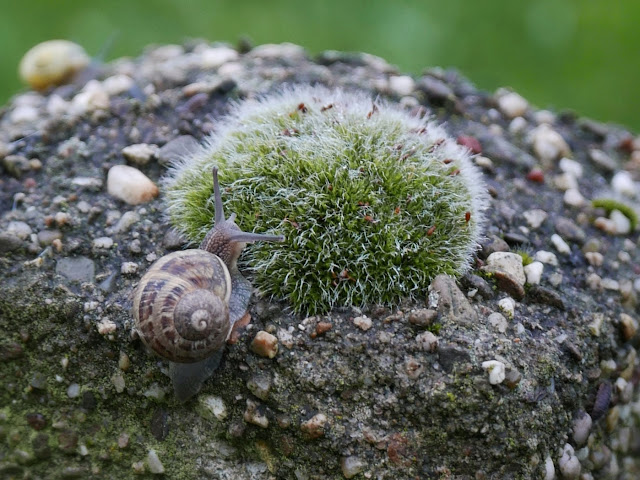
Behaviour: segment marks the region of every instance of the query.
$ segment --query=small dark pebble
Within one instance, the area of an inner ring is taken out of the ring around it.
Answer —
[[[456,97],[453,91],[447,84],[440,80],[431,76],[423,76],[417,83],[418,88],[424,91],[429,98],[441,100],[452,99]]]
[[[49,446],[49,435],[42,433],[40,433],[33,439],[32,444],[33,451],[36,458],[41,459],[45,459],[51,457],[51,449]]]
[[[506,232],[503,237],[506,242],[510,245],[520,245],[530,243],[529,238],[524,235],[514,232]]]
[[[508,388],[513,389],[517,387],[521,380],[522,376],[518,370],[513,368],[508,368],[505,374],[505,378],[504,383]]]
[[[40,372],[37,372],[33,374],[33,375],[30,382],[30,386],[34,389],[38,390],[42,390],[46,389],[47,385],[47,379],[46,375]]]
[[[162,147],[159,150],[157,154],[158,161],[160,165],[166,166],[171,164],[187,155],[191,154],[201,147],[199,143],[192,135],[181,135],[170,141]]]
[[[38,413],[28,413],[26,417],[28,424],[35,430],[42,430],[46,426],[46,422],[45,418],[42,414]]]
[[[591,416],[594,421],[604,416],[608,409],[610,403],[612,391],[612,387],[610,382],[606,381],[599,385],[599,387],[591,414]]]
[[[246,428],[246,424],[243,422],[237,420],[231,422],[228,428],[228,431],[229,435],[233,438],[241,438],[244,434]]]
[[[103,292],[110,293],[115,291],[118,285],[117,279],[118,277],[118,272],[113,272],[102,281],[98,286]]]
[[[481,243],[481,249],[478,255],[480,258],[485,259],[492,253],[499,252],[509,252],[510,248],[507,242],[500,238],[494,235],[493,235]]]
[[[207,93],[202,92],[194,95],[190,98],[184,103],[176,108],[175,111],[182,117],[188,118],[196,111],[203,107],[207,103],[209,96]]]
[[[17,236],[12,233],[8,232],[0,232],[0,254],[8,253],[19,249],[23,245],[23,241]]]
[[[438,352],[438,360],[444,371],[448,373],[452,372],[456,364],[470,363],[470,354],[466,351],[456,347],[450,346],[446,346],[444,347],[439,347]]]
[[[17,359],[23,356],[24,351],[21,345],[16,342],[9,341],[0,343],[0,362],[4,362]]]
[[[167,436],[169,432],[168,417],[167,411],[160,407],[158,407],[155,411],[152,417],[150,426],[152,435],[158,440],[160,441],[164,440]]]
[[[467,273],[462,277],[460,281],[463,286],[468,289],[477,289],[479,295],[486,299],[490,299],[494,297],[495,293],[490,284],[486,280],[479,276],[471,273]]]
[[[564,348],[572,358],[579,362],[581,362],[583,358],[582,352],[579,349],[575,344],[569,341],[567,341],[563,343],[564,347]]]
[[[549,305],[557,308],[561,310],[565,310],[565,306],[564,302],[558,293],[549,288],[533,284],[527,293],[527,297],[530,302],[535,303]]]
[[[82,407],[88,411],[90,412],[94,410],[95,410],[97,403],[95,396],[92,391],[87,391],[83,393],[82,400]]]
[[[78,442],[78,434],[71,430],[65,430],[58,435],[58,447],[65,453],[71,454],[75,452]]]
[[[581,245],[584,243],[586,236],[584,230],[579,227],[571,220],[565,217],[557,217],[554,223],[556,232],[563,238],[567,240],[575,242]]]

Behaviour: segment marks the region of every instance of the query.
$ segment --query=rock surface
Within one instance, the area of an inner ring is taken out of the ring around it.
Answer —
[[[0,202],[0,456],[0,476],[23,478],[86,476],[118,478],[164,472],[167,478],[301,479],[366,478],[536,479],[541,478],[637,478],[640,473],[640,399],[637,350],[639,248],[637,231],[601,230],[593,222],[612,213],[590,207],[590,200],[603,193],[637,208],[639,143],[628,130],[576,118],[574,114],[539,112],[514,93],[507,97],[481,92],[455,71],[434,69],[414,80],[375,56],[327,51],[312,59],[296,45],[267,45],[239,53],[227,46],[194,43],[153,47],[140,57],[104,65],[68,84],[41,93],[27,92],[14,98],[0,113],[0,161]],[[131,292],[148,266],[165,253],[170,227],[164,222],[162,195],[137,206],[108,194],[107,171],[126,162],[122,150],[134,144],[158,145],[159,150],[137,166],[157,185],[175,148],[162,148],[178,137],[186,152],[216,126],[232,101],[299,82],[363,89],[444,123],[450,134],[476,152],[492,196],[485,244],[464,283],[442,276],[423,286],[423,301],[387,306],[343,307],[321,317],[302,318],[288,313],[286,301],[252,300],[251,323],[234,334],[218,371],[197,397],[184,404],[175,401],[165,366],[132,337]],[[507,272],[483,268],[485,259],[496,251],[510,251],[545,265],[529,271],[523,288],[520,267],[514,283]],[[255,353],[250,344],[260,330],[278,340],[267,356]]]

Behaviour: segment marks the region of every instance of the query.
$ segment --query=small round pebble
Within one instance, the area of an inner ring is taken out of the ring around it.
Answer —
[[[577,415],[573,422],[573,438],[577,446],[582,446],[587,440],[591,429],[592,423],[592,418],[588,413],[584,411],[580,411]]]
[[[145,175],[139,169],[124,165],[115,165],[109,170],[107,178],[107,188],[109,194],[131,205],[135,205],[148,202],[157,196],[159,192],[158,187]]]
[[[523,212],[523,215],[528,225],[533,229],[539,228],[548,216],[547,212],[541,209],[534,209]]]
[[[505,333],[508,327],[508,323],[506,318],[501,314],[497,312],[493,312],[495,313],[490,314],[487,320],[490,325],[496,330],[500,333]]]
[[[560,159],[558,166],[563,172],[572,176],[575,178],[580,178],[583,174],[583,166],[578,162],[568,158],[564,157]]]
[[[562,156],[566,156],[570,155],[571,151],[568,145],[562,136],[545,123],[540,125],[533,130],[532,134],[532,142],[534,152],[539,159],[545,163],[550,163]]]
[[[628,217],[618,210],[612,210],[609,216],[609,218],[613,224],[614,231],[616,234],[623,235],[630,233],[631,229],[631,223]]]
[[[404,96],[409,95],[414,91],[415,87],[415,82],[410,76],[406,75],[401,75],[399,76],[391,76],[389,79],[389,86],[392,92],[400,96]]]
[[[432,353],[437,350],[438,340],[436,336],[430,331],[426,331],[416,336],[416,341],[422,350]]]
[[[613,190],[617,193],[631,197],[636,197],[638,190],[632,176],[629,172],[625,171],[619,171],[612,176],[611,185]]]
[[[122,153],[125,158],[131,162],[139,166],[146,165],[152,158],[156,156],[159,150],[158,145],[142,143],[140,144],[136,144],[130,145],[122,149]]]
[[[556,255],[553,253],[548,251],[540,250],[535,253],[535,260],[536,260],[544,264],[548,264],[554,266],[558,266],[558,261]]]
[[[366,462],[355,456],[350,456],[342,458],[341,463],[341,469],[343,474],[345,478],[349,479],[354,477],[363,471],[366,467]]]
[[[487,259],[487,265],[506,272],[511,275],[522,285],[526,283],[526,278],[523,267],[522,258],[520,255],[510,252],[493,252]]]
[[[581,470],[581,465],[579,459],[575,456],[573,447],[567,443],[563,449],[562,455],[558,461],[558,466],[563,477],[561,478],[568,480],[578,480]]]
[[[604,257],[601,253],[597,252],[585,252],[585,257],[589,264],[596,267],[602,266],[604,261]]]
[[[76,398],[79,396],[80,392],[80,386],[76,383],[72,383],[67,389],[67,394],[69,398]]]
[[[509,118],[522,117],[526,112],[529,106],[527,100],[515,92],[511,92],[501,88],[496,94],[498,107],[502,112],[506,116]]]
[[[259,331],[256,335],[252,342],[250,347],[253,352],[263,357],[270,358],[274,358],[278,351],[278,340],[276,337],[265,331]]]

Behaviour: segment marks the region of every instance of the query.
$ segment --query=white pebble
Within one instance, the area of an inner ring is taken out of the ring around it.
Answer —
[[[80,392],[80,386],[76,383],[71,383],[67,389],[67,394],[69,398],[76,398],[79,396]]]
[[[580,413],[578,417],[574,419],[573,426],[573,438],[577,446],[581,446],[587,441],[590,431],[592,424],[592,420],[591,416],[584,411]]]
[[[53,117],[60,117],[66,114],[69,108],[69,103],[60,96],[56,94],[52,94],[47,102],[46,110],[49,115]]]
[[[511,134],[517,134],[521,132],[525,129],[527,125],[527,121],[522,117],[515,117],[510,123],[508,129]]]
[[[16,107],[10,114],[10,118],[13,123],[30,123],[35,122],[38,118],[38,109],[35,107],[27,105]]]
[[[575,207],[579,207],[584,205],[586,201],[585,199],[578,189],[571,188],[565,191],[563,199],[564,203],[567,205]]]
[[[158,187],[145,175],[139,169],[124,165],[115,165],[109,170],[107,178],[107,188],[109,194],[129,204],[134,205],[147,202],[151,200],[157,196],[159,192]]]
[[[404,96],[409,95],[414,91],[415,86],[415,82],[410,76],[406,75],[402,75],[400,76],[391,76],[389,79],[389,86],[392,92],[400,96]]]
[[[505,378],[505,364],[499,361],[493,360],[482,362],[482,368],[489,373],[489,383],[493,385],[499,384],[503,382]]]
[[[536,285],[540,283],[542,275],[544,268],[544,264],[539,261],[534,261],[524,267],[525,274],[527,279],[527,283],[531,285]]]
[[[553,234],[550,239],[554,246],[558,251],[559,253],[566,254],[570,254],[571,250],[568,244],[557,234]]]
[[[134,86],[134,82],[132,78],[126,75],[122,74],[118,74],[107,78],[102,82],[102,86],[109,96],[114,96],[127,91]]]
[[[82,187],[86,187],[90,189],[101,189],[103,185],[103,181],[101,178],[93,177],[74,177],[72,180],[72,184]]]
[[[498,302],[498,306],[505,314],[509,319],[513,319],[515,312],[515,307],[516,303],[514,299],[510,297],[507,297],[502,299]]]
[[[523,212],[523,215],[529,226],[533,229],[539,228],[548,216],[547,212],[541,209],[534,209],[528,210]]]
[[[107,110],[110,104],[109,100],[109,96],[99,81],[95,80],[90,80],[76,96],[71,101],[68,112],[73,116],[80,116],[88,112],[92,112],[96,110]]]
[[[496,92],[498,108],[509,118],[520,117],[525,114],[529,106],[527,100],[517,93],[508,91],[503,89],[500,89]]]
[[[199,402],[202,407],[203,411],[211,415],[218,420],[224,420],[228,416],[228,412],[223,400],[219,397],[211,395],[199,397]]]
[[[505,317],[501,314],[497,312],[493,312],[495,313],[490,314],[487,320],[490,325],[500,333],[505,333],[508,327],[508,323]]]
[[[554,123],[556,119],[556,117],[554,113],[547,110],[539,110],[534,113],[535,121],[539,124],[548,124],[550,125]]]
[[[602,266],[604,260],[604,256],[601,253],[597,252],[587,252],[586,254],[585,252],[585,257],[589,264],[596,267]]]
[[[603,288],[607,290],[615,291],[619,291],[620,287],[619,282],[614,279],[608,278],[603,278],[601,283]]]
[[[544,480],[555,480],[556,477],[555,472],[555,467],[552,458],[548,455],[545,460],[545,473]]]
[[[111,248],[114,244],[114,240],[109,237],[100,237],[93,240],[92,245],[94,249],[107,249]]]
[[[211,68],[216,68],[225,63],[233,61],[238,58],[238,52],[228,47],[223,46],[219,47],[215,47],[207,48],[199,52],[200,56],[200,67],[204,69]]]
[[[138,270],[138,264],[134,262],[123,262],[121,266],[121,273],[125,275],[130,275],[136,273]]]
[[[623,235],[630,233],[631,229],[631,223],[628,217],[618,210],[612,210],[609,216],[615,227],[615,233]]]
[[[522,285],[524,285],[526,281],[526,277],[523,269],[522,258],[520,255],[510,252],[493,252],[487,259],[487,265],[506,272],[514,276],[517,281]]]
[[[569,444],[565,444],[562,455],[558,461],[558,465],[564,479],[569,480],[578,480],[581,470],[581,466],[578,458],[575,456],[573,447]]]
[[[487,157],[479,155],[475,156],[473,160],[476,165],[484,169],[489,170],[493,169],[493,163],[491,159]]]
[[[122,153],[125,158],[136,165],[146,165],[152,158],[156,156],[159,150],[158,145],[142,143],[140,144],[136,144],[130,145],[122,149]]]
[[[635,197],[637,194],[637,189],[632,177],[630,173],[626,171],[620,171],[613,175],[611,182],[612,189],[616,192],[620,194],[626,195],[630,197]]]
[[[535,253],[535,260],[543,263],[544,264],[548,264],[554,266],[558,266],[557,256],[553,253],[548,251],[540,250]]]
[[[116,323],[111,320],[107,318],[103,318],[97,325],[98,332],[102,335],[106,335],[114,333],[116,331],[117,327]]]
[[[361,472],[366,468],[367,464],[366,462],[355,456],[350,456],[342,459],[341,462],[341,469],[344,477],[348,479],[352,478]]]
[[[353,323],[359,328],[364,331],[366,331],[370,329],[372,325],[372,321],[369,317],[365,316],[358,316],[353,319]]]
[[[532,131],[531,138],[534,152],[539,159],[546,163],[552,162],[560,157],[569,155],[571,151],[568,145],[561,135],[554,130],[547,124],[541,124]]]
[[[582,177],[583,173],[583,169],[582,164],[574,160],[564,157],[559,160],[559,167],[563,172],[572,176],[578,178]]]
[[[574,176],[566,173],[556,175],[553,179],[556,188],[562,191],[574,190],[578,190],[578,182]]]
[[[147,458],[147,463],[149,467],[150,472],[154,474],[163,474],[165,471],[164,467],[159,458],[155,450],[151,449],[148,453]]]
[[[27,239],[32,233],[32,229],[27,223],[20,221],[10,221],[7,227],[7,231],[12,234],[23,240]]]
[[[617,162],[614,160],[607,154],[603,151],[598,149],[590,149],[589,152],[589,156],[593,162],[602,167],[609,170],[615,170],[617,167]]]

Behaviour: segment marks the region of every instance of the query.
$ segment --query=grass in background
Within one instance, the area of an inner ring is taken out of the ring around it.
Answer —
[[[41,41],[54,38],[65,38],[81,43],[91,55],[97,55],[112,36],[117,35],[107,58],[138,55],[144,46],[151,43],[179,43],[188,38],[198,37],[235,44],[241,36],[247,36],[257,43],[290,41],[302,45],[312,53],[327,49],[369,52],[383,57],[404,71],[417,74],[429,66],[456,67],[481,88],[492,91],[501,86],[511,86],[540,108],[571,109],[583,115],[640,129],[640,97],[637,92],[640,75],[640,62],[636,61],[640,42],[640,3],[634,0],[611,2],[600,0],[534,0],[527,2],[513,2],[506,0],[487,0],[483,2],[425,0],[381,1],[369,0],[300,2],[294,0],[246,1],[184,0],[180,2],[141,0],[135,2],[113,1],[45,0],[16,2],[0,0],[0,41],[3,46],[0,73],[0,103],[21,89],[16,72],[19,59],[32,46]]]

